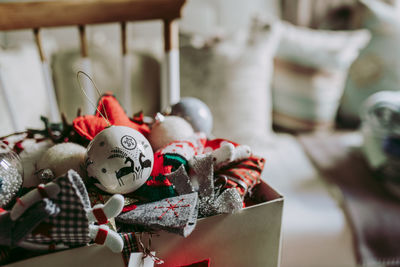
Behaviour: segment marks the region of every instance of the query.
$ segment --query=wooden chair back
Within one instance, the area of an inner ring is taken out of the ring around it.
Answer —
[[[121,53],[126,56],[127,50],[126,23],[131,22],[151,20],[162,20],[164,27],[164,43],[165,57],[162,72],[161,101],[161,108],[165,108],[170,105],[179,101],[180,94],[179,85],[179,61],[178,26],[176,20],[181,17],[182,9],[186,0],[66,0],[62,1],[52,0],[52,1],[6,2],[0,4],[0,31],[5,31],[27,29],[33,30],[41,61],[45,64],[47,62],[43,48],[40,33],[40,28],[70,26],[78,26],[80,35],[81,53],[83,58],[88,58],[88,52],[85,29],[86,25],[117,22],[121,24]],[[51,104],[51,118],[54,122],[60,118],[50,74],[45,71],[50,68],[44,64],[44,76],[47,81],[46,85]],[[0,78],[0,91],[9,105],[8,95]],[[8,106],[12,120],[15,120],[15,108]],[[130,87],[123,90],[130,90]],[[129,96],[129,91],[126,96]]]

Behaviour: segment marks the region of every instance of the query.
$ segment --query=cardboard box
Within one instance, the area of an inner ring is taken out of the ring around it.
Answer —
[[[192,263],[209,258],[213,267],[229,266],[234,267],[253,266],[268,267],[279,266],[281,245],[281,222],[284,198],[264,182],[255,187],[254,194],[255,204],[244,209],[238,213],[218,215],[198,220],[196,228],[190,236],[186,238],[177,235],[164,232],[152,236],[152,249],[160,259],[164,260],[165,264],[156,266],[178,266]],[[90,266],[97,267],[124,266],[121,254],[114,254],[105,247],[93,245],[37,257],[7,265],[7,267],[23,267],[48,266],[69,267]],[[146,244],[149,236],[145,234],[142,241]]]

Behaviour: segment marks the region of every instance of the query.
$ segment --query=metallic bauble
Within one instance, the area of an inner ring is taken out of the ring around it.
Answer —
[[[200,100],[196,98],[190,97],[184,97],[176,104],[171,107],[171,114],[174,115],[179,116],[183,118],[188,121],[196,132],[203,132],[207,135],[211,134],[212,129],[213,121],[212,113],[206,104]]]

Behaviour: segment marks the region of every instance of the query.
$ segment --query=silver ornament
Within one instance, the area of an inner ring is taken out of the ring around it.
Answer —
[[[210,110],[206,104],[200,100],[196,98],[190,97],[184,97],[176,104],[171,107],[171,114],[174,115],[179,116],[185,119],[192,125],[193,129],[197,132],[203,132],[208,135],[212,132],[213,119],[212,114]]]
[[[22,164],[20,160],[18,155],[7,146],[7,144],[0,140],[0,207],[4,207],[14,198],[21,187],[23,182],[23,171]]]

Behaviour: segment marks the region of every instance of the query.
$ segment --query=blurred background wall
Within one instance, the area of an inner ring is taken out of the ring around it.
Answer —
[[[212,52],[215,61],[222,56],[232,61],[237,59],[228,54],[234,52],[244,58],[246,47],[240,48],[240,32],[248,34],[255,17],[266,24],[283,20],[290,24],[279,23],[279,43],[273,65],[265,70],[267,80],[262,82],[267,84],[263,102],[258,101],[258,107],[269,106],[258,113],[272,113],[261,118],[270,130],[271,124],[291,130],[312,130],[334,126],[335,118],[343,125],[357,126],[359,122],[359,107],[366,97],[379,90],[398,90],[398,85],[400,54],[396,51],[400,41],[399,1],[363,0],[334,0],[330,1],[308,0],[189,0],[180,23],[181,33],[189,36],[187,44],[201,53]],[[42,127],[39,115],[48,115],[48,107],[45,97],[44,82],[38,66],[39,60],[31,31],[0,32],[0,72],[13,103],[19,109],[17,123],[19,129],[26,127]],[[132,111],[143,111],[150,116],[158,110],[160,65],[163,55],[162,40],[162,26],[160,22],[128,23],[128,43],[132,65]],[[76,80],[76,71],[81,69],[78,32],[76,27],[59,28],[42,30],[46,54],[51,60],[53,77],[60,108],[70,120],[74,117],[78,108],[83,105],[84,99]],[[93,64],[93,77],[102,91],[112,91],[121,99],[121,61],[119,24],[88,26],[89,54]],[[0,136],[14,131],[3,99],[0,95],[1,128]],[[240,104],[229,98],[225,106],[242,106],[256,98],[248,95]],[[192,60],[187,49],[181,52],[181,64]],[[251,68],[241,69],[231,69],[230,73],[246,73]],[[271,50],[271,54],[265,60],[270,63],[276,52]],[[254,85],[242,83],[244,92]],[[371,36],[356,31],[365,28]],[[339,61],[347,64],[332,66]],[[214,112],[222,108],[211,107]],[[269,41],[264,46],[272,47]],[[252,108],[244,105],[243,110]],[[274,71],[273,77],[267,73]],[[218,86],[210,84],[210,89]],[[182,88],[183,96],[187,88]],[[232,77],[224,76],[227,81]],[[192,79],[186,75],[184,79]],[[311,58],[308,53],[314,53]]]

